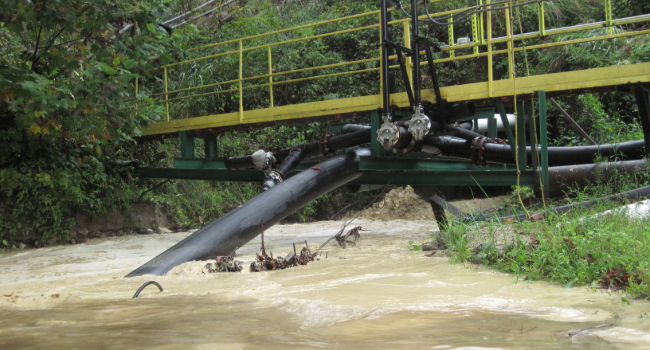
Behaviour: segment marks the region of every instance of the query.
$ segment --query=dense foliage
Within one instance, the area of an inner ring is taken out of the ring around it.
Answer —
[[[172,41],[162,29],[153,25],[164,7],[164,1],[56,0],[2,0],[3,13],[0,25],[0,183],[0,223],[4,240],[13,240],[17,234],[36,232],[44,239],[58,236],[63,238],[73,223],[74,211],[82,207],[94,211],[127,200],[123,195],[129,188],[123,177],[124,168],[117,166],[131,160],[135,143],[133,137],[140,134],[140,128],[158,119],[159,107],[143,107],[137,111],[120,108],[125,97],[124,87],[149,66],[150,57],[160,51],[173,49]],[[138,99],[147,100],[142,94]]]
[[[170,158],[178,155],[177,141],[138,143],[142,128],[164,116],[164,108],[149,96],[162,91],[160,64],[235,50],[237,44],[192,51],[188,48],[376,10],[377,1],[292,0],[274,1],[255,0],[231,2],[229,6],[171,31],[158,23],[204,2],[196,0],[1,0],[3,11],[0,15],[0,214],[1,240],[8,245],[27,235],[41,242],[54,238],[65,242],[74,224],[76,211],[100,213],[141,201],[163,204],[178,226],[203,225],[258,193],[258,184],[243,184],[133,179],[128,170],[135,163],[152,166],[170,166]],[[650,42],[645,36],[516,53],[517,76],[649,61]],[[272,47],[274,73],[375,57],[378,52],[378,29],[371,29]],[[563,98],[559,101],[600,142],[620,141],[640,137],[634,101],[624,93]],[[273,102],[275,106],[379,93],[378,71],[275,85]],[[261,148],[282,147],[314,140],[329,130],[329,124],[311,124],[222,133],[218,149],[222,155],[239,155]],[[195,87],[211,82],[237,79],[238,55],[227,55],[218,60],[198,61],[169,68],[170,90]],[[233,112],[239,109],[239,91],[178,100],[170,105],[173,118]],[[605,19],[599,1],[558,0],[548,4],[548,26],[564,26]],[[442,86],[485,80],[487,71],[485,58],[439,64]],[[377,23],[372,15],[259,38],[245,44],[253,46]],[[325,196],[293,215],[292,220],[324,219],[334,214],[333,205],[358,199],[338,191]],[[268,73],[266,48],[244,52],[244,78]],[[551,107],[552,138],[556,144],[582,144]],[[356,69],[377,68],[377,61],[360,64],[277,76],[276,82]],[[244,109],[267,108],[271,103],[268,87],[245,90]],[[536,31],[537,15],[533,5],[516,10],[515,32]],[[650,12],[647,4],[632,1],[615,3],[616,18]],[[441,43],[447,42],[447,27],[423,22],[421,33]],[[431,4],[430,12],[470,5],[474,1],[454,0]],[[533,39],[528,44],[580,38],[597,32]],[[495,62],[495,78],[507,76],[507,56],[502,54]],[[471,21],[455,25],[455,36],[471,36]],[[505,35],[505,18],[494,14],[495,36]],[[235,83],[195,91],[201,93],[238,88]],[[427,72],[423,72],[424,88],[431,87]],[[265,78],[246,82],[244,86],[267,82]],[[403,34],[397,25],[392,33],[397,39]],[[392,19],[403,19],[405,15],[395,10]],[[139,94],[134,96],[136,76],[139,82]],[[401,79],[396,78],[397,90],[403,90]],[[169,97],[184,97],[185,91]],[[633,29],[621,26],[617,31]],[[231,20],[221,21],[227,15]]]

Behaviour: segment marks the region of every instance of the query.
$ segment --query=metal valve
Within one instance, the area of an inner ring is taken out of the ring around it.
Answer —
[[[383,123],[377,131],[377,139],[383,146],[388,151],[392,150],[399,140],[400,136],[399,130],[397,126],[391,123],[391,118],[389,114],[383,114]]]
[[[428,116],[425,115],[422,110],[422,105],[418,105],[414,107],[414,114],[409,122],[409,126],[408,131],[412,134],[414,139],[418,141],[422,140],[425,135],[429,133],[431,126],[431,122]]]
[[[251,154],[252,161],[256,168],[264,171],[267,176],[270,171],[272,165],[275,160],[275,158],[272,152],[266,152],[261,149]]]

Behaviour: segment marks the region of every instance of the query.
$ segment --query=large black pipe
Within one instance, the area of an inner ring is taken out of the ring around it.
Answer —
[[[532,215],[541,213],[546,214],[561,214],[577,208],[586,209],[594,206],[600,203],[603,203],[615,201],[626,201],[633,202],[645,197],[650,196],[650,186],[646,186],[640,188],[615,194],[600,198],[572,204],[566,205],[532,213]],[[521,214],[501,217],[491,220],[504,222],[509,221],[523,221],[528,219],[528,214],[524,213]]]
[[[549,167],[549,177],[548,196],[555,197],[563,196],[573,188],[582,188],[601,179],[606,179],[618,174],[633,174],[647,171],[647,165],[645,160],[631,160],[627,161],[610,162],[594,164],[585,164]],[[537,195],[541,196],[541,189],[538,182],[534,188]],[[539,181],[539,177],[536,177],[536,181]]]
[[[288,174],[295,169],[304,158],[305,157],[305,153],[301,147],[296,147],[290,155],[286,157],[280,166],[275,170],[280,173],[283,179],[286,179]]]
[[[270,227],[318,197],[361,176],[359,169],[359,155],[370,155],[369,150],[359,150],[337,155],[311,169],[307,169],[262,193],[183,240],[130,273],[125,277],[131,277],[149,274],[162,275],[179,265],[188,261],[205,260],[218,256],[229,255]]]
[[[616,155],[621,155],[629,159],[641,158],[643,156],[644,140],[639,140],[610,144],[583,146],[548,147],[548,157],[550,166],[554,166],[593,163],[596,155],[606,157],[610,157]],[[471,143],[464,139],[445,136],[428,136],[424,138],[424,142],[439,148],[446,155],[456,157],[468,158],[472,157]],[[485,144],[484,149],[482,154],[484,159],[491,162],[514,164],[515,162],[510,145],[490,144]],[[529,162],[531,154],[531,148],[529,145],[526,149]]]

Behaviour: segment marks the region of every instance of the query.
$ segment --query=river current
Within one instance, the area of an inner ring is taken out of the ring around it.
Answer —
[[[299,349],[303,348],[488,349],[650,349],[650,302],[631,300],[629,305],[621,300],[624,294],[579,287],[567,289],[555,284],[517,280],[515,276],[468,264],[451,265],[446,258],[425,258],[423,252],[408,249],[408,241],[425,242],[437,228],[429,221],[361,221],[354,222],[363,226],[360,243],[346,249],[330,244],[323,249],[318,261],[291,269],[256,273],[248,272],[248,266],[261,246],[259,238],[239,249],[237,258],[245,263],[242,273],[206,273],[205,262],[190,262],[175,268],[166,275],[123,278],[127,273],[182,239],[190,233],[159,234],[96,239],[83,244],[0,253],[0,348],[67,349],[97,348],[106,349],[146,348],[167,349]],[[265,232],[265,247],[275,255],[286,255],[294,242],[301,248],[306,239],[313,251],[341,228],[341,220],[307,224],[277,225]],[[137,299],[131,299],[136,289],[148,280],[156,280],[165,289],[162,293],[154,286],[147,287]]]

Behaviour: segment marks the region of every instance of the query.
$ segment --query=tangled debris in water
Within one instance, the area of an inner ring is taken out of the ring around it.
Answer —
[[[262,254],[256,253],[256,260],[251,263],[250,268],[250,272],[258,272],[272,270],[280,270],[301,265],[307,265],[310,261],[319,260],[315,258],[319,253],[312,253],[306,241],[304,246],[298,255],[296,248],[294,243],[294,252],[290,252],[286,257],[277,256],[275,259],[271,251],[268,255],[262,245]]]
[[[357,226],[347,231],[349,232],[343,234],[343,228],[334,238],[339,244],[342,248],[346,249],[346,244],[350,243],[354,246],[359,239],[360,241],[360,236],[359,231],[362,231],[362,226]],[[351,237],[353,239],[348,239]]]
[[[215,263],[210,263],[206,264],[206,268],[209,273],[222,272],[239,272],[243,269],[242,262],[238,260],[234,260],[234,256],[217,256]]]

